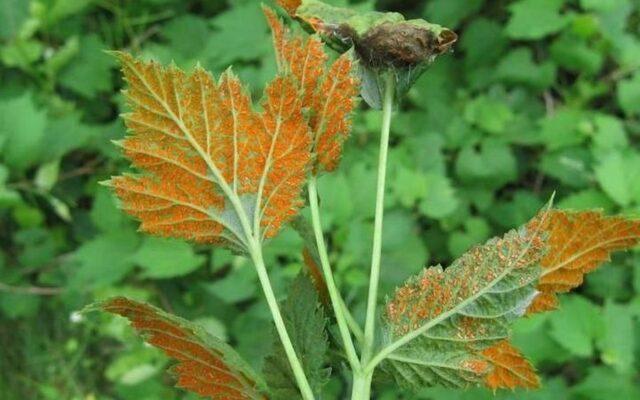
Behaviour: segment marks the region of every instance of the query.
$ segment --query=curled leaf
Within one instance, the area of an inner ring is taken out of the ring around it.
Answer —
[[[257,376],[235,351],[218,339],[208,334],[198,326],[147,304],[120,297],[91,306],[90,310],[94,309],[120,315],[130,320],[134,329],[140,333],[148,343],[162,350],[165,354],[178,362],[170,371],[177,377],[177,386],[207,398],[215,400],[265,400],[266,398],[262,393],[262,384]]]
[[[323,171],[331,172],[338,166],[343,146],[351,131],[351,116],[356,104],[356,97],[359,91],[359,82],[356,76],[356,67],[349,54],[344,54],[328,67],[328,57],[320,40],[314,36],[304,39],[289,32],[271,9],[265,8],[265,13],[272,30],[277,59],[280,70],[285,73],[290,73],[297,78],[302,105],[309,115],[309,124],[313,139],[312,151],[316,156],[314,174]]]
[[[113,178],[109,183],[121,199],[125,210],[140,220],[142,231],[162,236],[182,238],[204,243],[221,244],[237,250],[245,250],[250,237],[260,240],[275,236],[282,226],[294,216],[302,204],[301,194],[310,160],[311,136],[297,96],[297,85],[293,76],[278,76],[266,88],[261,112],[254,111],[249,95],[235,75],[227,70],[218,83],[200,67],[189,75],[175,67],[163,67],[154,62],[142,62],[125,53],[117,53],[128,87],[125,94],[132,112],[124,116],[130,135],[120,144],[126,155],[143,174],[136,176],[126,175]]]
[[[637,245],[640,241],[640,221],[627,219],[623,217],[606,217],[599,211],[572,212],[553,210],[545,220],[535,219],[529,223],[531,228],[543,230],[547,236],[548,250],[545,257],[541,261],[542,273],[538,286],[540,293],[529,308],[529,313],[547,311],[556,308],[557,304],[556,293],[567,292],[582,284],[585,275],[609,260],[612,252],[628,249]]]

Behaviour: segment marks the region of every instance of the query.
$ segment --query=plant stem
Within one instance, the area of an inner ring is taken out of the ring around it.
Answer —
[[[317,181],[316,176],[311,176],[308,187],[310,206],[312,218],[312,223],[323,273],[326,281],[330,299],[332,304],[347,357],[353,371],[360,371],[361,365],[350,332],[348,323],[343,310],[344,304],[335,282],[329,261],[328,254],[323,234],[319,210],[318,200]]]
[[[367,304],[367,309],[364,336],[364,344],[362,358],[362,365],[366,365],[372,353],[375,339],[376,311],[380,273],[382,242],[382,237],[384,210],[384,203],[387,163],[391,122],[395,95],[395,75],[389,71],[385,77],[385,83],[383,113],[378,171],[377,189],[373,241],[370,281]]]
[[[368,374],[354,374],[351,400],[369,400],[371,396],[371,391],[372,373]]]
[[[356,339],[361,346],[364,339],[364,332],[347,307],[342,298],[340,298],[342,309],[347,323],[353,335]]]
[[[253,261],[261,284],[278,333],[301,393],[304,400],[314,400],[315,398],[308,381],[301,363],[296,354],[293,345],[289,336],[276,299],[274,293],[266,268],[260,242],[253,240],[249,249]]]

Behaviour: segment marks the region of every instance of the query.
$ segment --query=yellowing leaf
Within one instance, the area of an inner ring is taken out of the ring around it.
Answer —
[[[323,171],[331,172],[337,167],[341,156],[343,145],[351,130],[350,118],[356,104],[356,97],[359,92],[359,82],[356,76],[355,65],[349,54],[344,54],[331,65],[327,66],[328,57],[324,50],[324,46],[318,37],[312,36],[304,40],[299,36],[295,36],[290,33],[271,9],[265,8],[265,13],[272,29],[278,64],[281,71],[293,74],[297,79],[303,104],[309,115],[309,124],[313,139],[313,151],[316,156],[314,174]]]
[[[609,260],[612,252],[632,248],[640,242],[640,221],[626,219],[622,217],[606,217],[600,212],[595,211],[579,212],[569,212],[554,209],[545,220],[535,219],[529,223],[532,229],[541,228],[548,236],[548,248],[545,256],[540,263],[543,269],[538,288],[541,293],[534,301],[529,309],[529,313],[539,312],[554,309],[557,303],[556,292],[567,292],[582,284],[585,275]]]
[[[163,67],[154,62],[142,62],[127,54],[117,53],[129,88],[124,92],[132,111],[124,117],[131,135],[120,143],[126,155],[143,174],[139,176],[119,176],[109,182],[121,199],[125,210],[140,220],[142,231],[162,236],[183,238],[198,242],[221,244],[241,250],[246,248],[248,238],[253,237],[259,240],[272,237],[296,214],[303,202],[300,196],[310,162],[311,135],[303,114],[295,77],[278,75],[266,88],[261,113],[254,111],[249,95],[235,75],[227,70],[218,83],[200,67],[189,75],[173,66]]]
[[[208,334],[198,326],[169,314],[149,305],[124,298],[115,298],[90,307],[122,316],[130,320],[133,326],[145,339],[148,343],[162,350],[165,354],[179,362],[171,369],[177,379],[177,386],[207,398],[217,400],[264,400],[256,375],[244,361],[228,346],[218,339]]]
[[[509,341],[504,340],[481,352],[492,367],[492,371],[483,378],[486,386],[494,390],[499,389],[510,389],[521,388],[534,389],[540,387],[540,382],[534,368],[529,361],[524,358],[517,349],[513,347]]]

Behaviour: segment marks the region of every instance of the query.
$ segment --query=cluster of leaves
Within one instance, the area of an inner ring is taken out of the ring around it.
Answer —
[[[0,390],[10,398],[85,398],[92,395],[123,399],[185,398],[161,383],[165,358],[131,338],[122,321],[106,319],[93,325],[68,323],[70,314],[91,300],[119,294],[156,302],[202,324],[211,335],[228,340],[259,371],[272,346],[269,316],[249,264],[227,252],[142,236],[115,206],[114,199],[97,183],[122,170],[126,164],[107,140],[126,136],[117,116],[121,102],[115,61],[101,50],[128,47],[168,64],[172,59],[187,71],[197,63],[217,74],[233,62],[235,73],[257,93],[276,72],[267,25],[255,1],[197,1],[149,0],[125,2],[78,0],[9,0],[0,7],[0,52],[0,233],[0,340],[2,344]],[[462,38],[455,54],[441,59],[413,88],[394,125],[383,261],[383,292],[388,293],[427,263],[448,263],[474,244],[526,222],[556,189],[559,208],[635,211],[640,200],[636,184],[640,153],[632,144],[639,131],[640,100],[638,5],[630,0],[519,0],[508,2],[445,0],[400,2],[380,1],[380,7],[435,21],[456,30]],[[537,366],[544,386],[537,394],[517,394],[518,398],[567,398],[578,399],[633,398],[639,395],[633,378],[638,368],[638,297],[640,280],[636,255],[616,257],[611,265],[589,276],[581,293],[562,298],[559,312],[538,314],[515,325],[514,343]],[[322,203],[338,276],[358,317],[362,316],[373,212],[370,195],[373,191],[378,112],[365,112],[354,123],[354,134],[339,172],[321,178]],[[268,245],[266,255],[277,291],[282,294],[301,266],[302,241],[288,229]],[[427,399],[489,398],[489,392],[431,389],[414,396]],[[336,376],[325,388],[328,397],[340,397],[343,383]],[[391,388],[379,398],[398,398],[397,390]],[[362,2],[355,7],[371,10],[374,2]],[[109,343],[127,347],[125,351],[113,351]]]

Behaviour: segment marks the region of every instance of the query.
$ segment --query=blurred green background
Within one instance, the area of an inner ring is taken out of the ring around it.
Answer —
[[[258,96],[265,81],[274,75],[275,64],[267,29],[257,0],[0,0],[0,395],[2,399],[124,400],[195,399],[170,387],[165,358],[135,337],[124,320],[100,315],[85,317],[76,312],[89,302],[116,294],[146,300],[201,323],[214,334],[227,339],[258,369],[271,346],[270,318],[250,263],[227,252],[137,234],[135,223],[119,211],[111,194],[97,183],[129,167],[110,141],[126,134],[118,115],[122,110],[121,79],[106,49],[124,49],[189,69],[198,62],[218,74],[231,64]],[[411,91],[394,123],[384,243],[382,293],[389,294],[393,287],[428,264],[447,263],[474,244],[526,222],[556,190],[559,206],[576,209],[599,207],[611,213],[637,213],[640,205],[640,0],[369,0],[355,5],[363,9],[397,10],[454,28],[462,37],[453,54],[442,57]],[[640,252],[616,256],[612,262],[589,276],[583,288],[563,298],[561,310],[522,321],[515,329],[515,343],[534,361],[545,381],[539,392],[498,393],[499,399],[640,399]],[[346,299],[361,319],[368,269],[380,114],[361,106],[340,172],[321,179],[322,206],[333,262]],[[285,296],[287,285],[300,269],[302,241],[289,229],[267,245],[268,264],[279,296]],[[489,399],[494,395],[485,391],[460,392],[433,388],[414,396],[388,388],[378,388],[382,399]],[[344,396],[344,377],[338,373],[327,389],[327,400]]]

